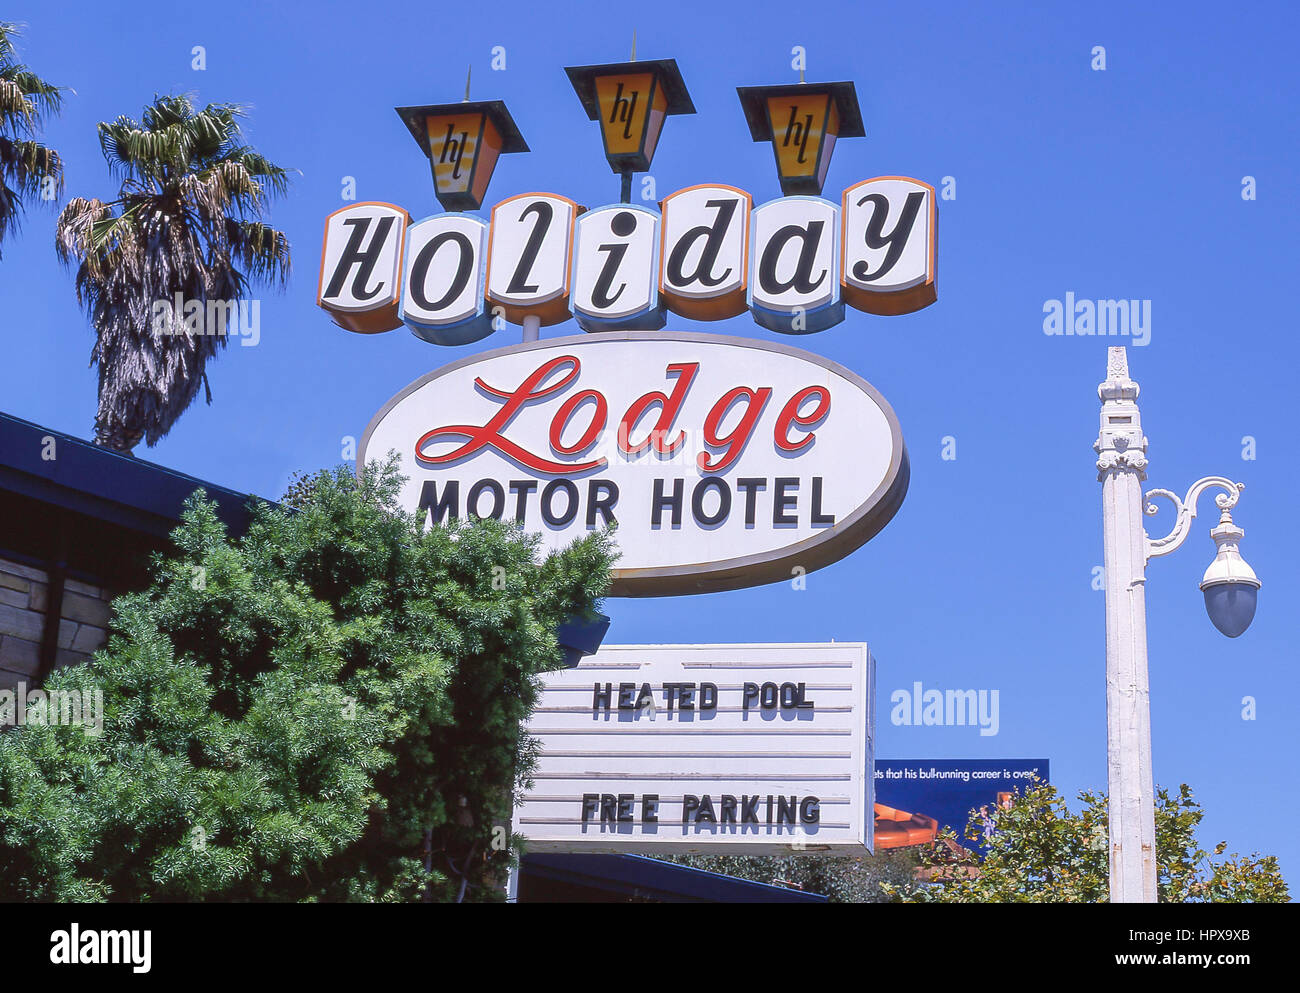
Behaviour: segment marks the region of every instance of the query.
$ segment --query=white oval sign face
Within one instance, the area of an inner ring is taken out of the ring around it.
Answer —
[[[654,330],[663,327],[665,320],[659,301],[657,269],[660,236],[658,212],[628,204],[618,204],[587,211],[577,220],[576,227],[571,306],[578,323],[586,331],[602,331],[617,327],[621,329]]]
[[[326,220],[317,304],[330,313],[340,326],[359,333],[375,333],[396,329],[401,323],[398,313],[404,240],[409,216],[403,208],[382,202],[361,202],[335,211]]]
[[[507,321],[521,323],[526,315],[540,316],[544,325],[567,321],[573,226],[578,213],[577,205],[569,199],[553,194],[529,193],[512,197],[497,204],[492,210],[488,252],[487,295],[490,304],[502,307]]]
[[[891,519],[907,490],[908,462],[899,424],[887,402],[857,374],[809,352],[754,340],[672,332],[622,332],[544,340],[494,351],[444,366],[411,384],[376,414],[361,440],[358,464],[397,452],[407,480],[400,499],[404,507],[424,513],[426,524],[471,516],[518,520],[551,550],[615,521],[621,557],[613,569],[613,596],[671,595],[739,588],[777,581],[830,564],[865,543]]]
[[[839,210],[834,204],[816,197],[793,196],[772,201],[754,210],[749,285],[750,307],[757,324],[785,333],[806,333],[822,330],[842,320],[844,309],[840,300],[839,263]]]
[[[479,341],[492,331],[491,318],[484,311],[484,263],[488,224],[467,214],[446,213],[426,218],[409,227],[401,315],[402,319],[418,337],[436,344],[457,345]]]
[[[745,191],[729,186],[707,185],[686,188],[669,195],[662,203],[662,250],[660,263],[662,292],[670,309],[684,317],[706,321],[719,320],[738,315],[744,311],[748,255],[749,227],[752,199]]]
[[[889,315],[906,313],[926,307],[936,299],[935,276],[936,240],[935,190],[930,185],[905,177],[879,177],[847,187],[843,195],[844,234],[842,252],[842,277],[846,301],[856,308],[871,313]]]

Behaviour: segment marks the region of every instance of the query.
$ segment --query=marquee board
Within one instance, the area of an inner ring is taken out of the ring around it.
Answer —
[[[514,830],[526,837],[529,851],[668,853],[777,854],[801,850],[845,855],[868,853],[873,841],[874,662],[865,643],[820,644],[660,645],[604,646],[574,669],[545,674],[544,688],[528,728],[541,748],[533,786],[515,811]]]

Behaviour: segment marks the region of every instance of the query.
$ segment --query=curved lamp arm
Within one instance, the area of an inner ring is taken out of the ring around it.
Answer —
[[[1222,512],[1230,511],[1236,504],[1245,485],[1220,476],[1212,476],[1200,479],[1192,485],[1182,500],[1173,492],[1163,489],[1152,489],[1145,494],[1144,512],[1149,516],[1157,515],[1159,508],[1149,501],[1156,497],[1163,497],[1174,503],[1176,519],[1172,530],[1164,537],[1157,539],[1146,539],[1147,559],[1169,554],[1181,546],[1190,532],[1190,526],[1196,515],[1196,503],[1207,488],[1218,487],[1226,492],[1215,497],[1215,502]]]

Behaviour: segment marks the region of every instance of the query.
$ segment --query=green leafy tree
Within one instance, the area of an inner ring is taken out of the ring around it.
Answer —
[[[77,727],[29,725],[0,734],[0,900],[496,900],[509,856],[504,829],[516,790],[534,761],[522,726],[538,697],[539,673],[560,663],[554,630],[565,617],[593,609],[608,587],[610,536],[602,531],[538,560],[537,538],[512,525],[485,519],[423,528],[419,519],[395,506],[400,482],[392,459],[355,477],[346,467],[314,475],[297,510],[261,504],[245,537],[234,541],[201,493],[191,498],[174,537],[177,553],[158,560],[150,587],[115,599],[110,642],[84,664],[59,670],[46,683],[47,691],[103,692],[103,725],[98,735]]]
[[[982,859],[957,844],[952,832],[945,832],[944,842],[923,853],[920,884],[885,887],[901,902],[1108,902],[1109,857],[1107,795],[1086,790],[1077,795],[1084,808],[1075,815],[1051,784],[1030,787],[1007,807],[973,811],[965,833],[970,840],[984,840],[987,852]],[[1158,898],[1160,902],[1287,902],[1290,897],[1275,856],[1224,856],[1226,842],[1217,843],[1211,855],[1200,847],[1195,832],[1205,814],[1185,783],[1175,797],[1162,787],[1157,791],[1155,817]]]
[[[231,306],[249,297],[252,281],[284,283],[291,264],[287,236],[261,221],[270,197],[287,192],[289,173],[244,142],[239,122],[245,111],[236,104],[211,104],[197,111],[186,96],[159,96],[144,110],[141,122],[125,116],[98,126],[100,147],[112,171],[122,177],[118,199],[111,202],[77,197],[69,202],[58,219],[56,250],[64,264],[77,264],[76,290],[97,335],[91,358],[100,373],[94,439],[101,445],[129,453],[143,438],[153,447],[196,398],[201,385],[210,403],[205,365],[227,344]]]
[[[40,78],[28,67],[18,61],[14,41],[19,34],[19,26],[12,23],[0,22],[0,250],[7,234],[17,227],[25,202],[58,194],[63,185],[63,166],[59,153],[38,141],[46,118],[61,111],[63,89]]]

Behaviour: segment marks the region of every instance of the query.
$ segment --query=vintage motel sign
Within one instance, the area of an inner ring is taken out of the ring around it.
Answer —
[[[844,191],[842,205],[843,218],[842,279],[845,302],[857,309],[879,315],[899,315],[924,308],[936,299],[937,224],[935,189],[927,183],[906,177],[885,176],[855,184]]]
[[[667,308],[684,317],[706,321],[719,320],[739,315],[746,309],[750,217],[753,201],[748,193],[735,187],[720,185],[701,185],[679,190],[662,201],[662,248],[660,262],[660,284]]]
[[[507,198],[492,208],[490,225],[458,211],[479,208],[498,155],[528,149],[502,102],[463,103],[397,108],[413,137],[430,158],[439,200],[450,212],[410,226],[405,210],[387,203],[356,204],[327,219],[318,302],[346,329],[367,333],[389,330],[405,322],[418,337],[435,344],[462,345],[479,340],[507,323],[525,326],[524,339],[536,338],[538,327],[574,319],[590,332],[655,330],[664,326],[667,311],[699,321],[725,320],[749,310],[757,324],[782,333],[803,334],[824,330],[842,321],[846,306],[879,315],[903,314],[925,307],[936,299],[936,200],[933,186],[907,177],[882,176],[849,186],[838,205],[819,197],[837,138],[865,134],[852,82],[791,84],[737,89],[753,138],[772,142],[784,197],[755,208],[749,192],[721,183],[681,188],[660,201],[660,212],[628,202],[632,171],[649,168],[666,116],[695,110],[673,60],[637,61],[632,62],[567,68],[567,72],[590,117],[600,123],[608,162],[624,178],[622,203],[588,211],[560,193],[529,193]]]
[[[660,247],[660,216],[657,211],[637,205],[618,204],[587,211],[577,220],[571,303],[575,318],[583,329],[591,332],[617,329],[638,330],[656,330],[663,327],[666,320],[665,309],[660,300],[658,280],[658,255]]]
[[[802,194],[817,196],[822,192],[835,142],[839,137],[860,137],[865,135],[854,84],[850,82],[802,83],[773,86],[738,87],[737,91],[754,141],[772,141],[782,191],[788,196]]]
[[[666,330],[578,335],[517,344],[454,362],[413,382],[385,405],[367,427],[357,453],[358,464],[397,450],[406,481],[398,500],[430,525],[473,516],[518,521],[549,551],[614,522],[621,556],[611,573],[614,596],[660,596],[733,589],[783,580],[829,565],[867,542],[893,517],[906,492],[909,470],[901,430],[890,406],[866,381],[847,369],[810,352],[758,340]]]
[[[874,661],[865,643],[840,642],[825,644],[606,645],[571,669],[543,674],[541,695],[526,728],[540,749],[532,785],[512,821],[531,851],[750,854],[788,854],[798,850],[843,855],[868,853],[873,848],[875,698]]]
[[[574,224],[581,209],[575,202],[557,194],[527,193],[508,198],[493,207],[488,253],[487,304],[511,323],[522,324],[525,316],[538,316],[543,326],[562,322],[570,317],[569,302]]]
[[[493,331],[491,315],[485,309],[485,270],[488,224],[468,214],[448,213],[428,217],[411,226],[408,232],[400,318],[414,334],[426,341],[442,345],[463,345],[482,339]]]
[[[530,151],[502,101],[466,102],[395,109],[430,162],[438,200],[447,211],[475,210],[481,206],[499,155]]]
[[[402,325],[399,313],[404,239],[410,216],[403,208],[383,202],[362,202],[334,211],[326,220],[317,304],[329,312],[335,323],[348,330],[360,333],[376,333],[392,330]]]
[[[763,327],[786,333],[812,333],[840,323],[844,316],[839,277],[839,207],[817,197],[795,197],[774,200],[754,210],[749,283],[749,305],[753,319]]]
[[[326,232],[320,303],[350,330],[386,330],[399,325],[392,289],[374,293],[381,272],[404,258],[401,318],[422,338],[440,344],[463,344],[486,336],[497,317],[516,325],[533,312],[549,325],[574,317],[585,331],[644,330],[662,327],[664,309],[700,321],[722,320],[750,310],[757,324],[795,335],[823,330],[842,321],[846,305],[872,314],[903,314],[925,307],[936,299],[936,220],[934,187],[908,177],[878,177],[847,188],[839,206],[817,197],[783,197],[754,208],[747,192],[725,185],[692,186],[664,198],[662,215],[641,205],[615,204],[586,211],[559,194],[534,193],[507,199],[494,207],[486,248],[482,248],[482,222],[465,214],[435,215],[412,227],[404,251],[396,233],[406,222],[400,208],[384,204],[359,204],[331,215]],[[479,278],[470,254],[489,259],[487,274]],[[483,310],[471,298],[470,285],[487,300]],[[413,281],[421,273],[420,304]],[[821,278],[829,258],[831,278]]]
[[[666,116],[696,113],[675,60],[666,59],[565,68],[590,120],[599,120],[606,158],[615,173],[649,171]]]

